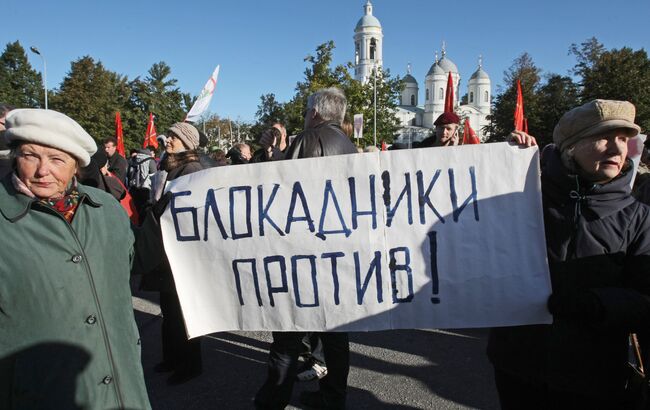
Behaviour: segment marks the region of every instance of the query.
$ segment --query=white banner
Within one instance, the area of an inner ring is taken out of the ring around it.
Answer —
[[[462,328],[551,323],[545,304],[550,291],[543,222],[537,148],[523,149],[503,143],[369,153],[213,168],[171,181],[172,200],[161,221],[164,241],[190,337],[228,330],[321,330],[339,331],[411,328]]]
[[[355,114],[353,118],[354,122],[354,138],[359,139],[363,137],[363,114]]]
[[[220,68],[218,64],[212,75],[206,83],[200,94],[188,113],[184,121],[195,122],[207,109],[210,103],[217,85],[218,76]]]

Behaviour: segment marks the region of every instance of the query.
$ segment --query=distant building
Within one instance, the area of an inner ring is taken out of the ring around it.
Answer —
[[[478,68],[468,80],[467,104],[460,105],[460,86],[461,78],[457,67],[446,55],[445,46],[443,42],[441,59],[436,54],[435,59],[424,80],[424,104],[420,104],[419,87],[418,82],[411,74],[410,63],[407,69],[407,73],[403,79],[405,87],[401,94],[400,103],[396,113],[402,125],[398,142],[407,143],[420,140],[431,134],[433,123],[439,115],[443,113],[448,76],[451,72],[454,87],[454,104],[456,113],[461,117],[462,121],[466,118],[481,140],[485,140],[489,136],[484,133],[483,128],[489,124],[487,117],[491,111],[491,80],[482,67],[482,59],[479,58]],[[359,81],[365,83],[369,80],[375,67],[380,68],[383,64],[383,32],[380,22],[373,14],[373,4],[368,0],[364,6],[364,14],[356,25],[354,38],[355,44],[355,78]]]

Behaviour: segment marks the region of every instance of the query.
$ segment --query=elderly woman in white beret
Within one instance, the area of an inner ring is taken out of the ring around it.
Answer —
[[[627,157],[627,141],[641,131],[635,123],[635,106],[625,101],[595,100],[567,112],[558,122],[553,135],[554,143],[546,147],[541,155],[542,168],[541,181],[547,252],[553,292],[548,302],[548,308],[553,317],[552,325],[543,325],[497,328],[491,331],[488,347],[488,355],[495,368],[495,377],[502,409],[630,409],[634,394],[625,388],[631,378],[627,367],[628,355],[628,338],[631,333],[646,333],[650,328],[650,208],[631,197],[632,163]],[[535,139],[523,132],[515,132],[514,139],[522,145],[535,145]]]
[[[77,183],[74,175],[78,168],[87,165],[96,149],[95,142],[82,127],[69,117],[52,110],[20,109],[10,112],[6,119],[6,137],[10,145],[13,170],[0,184],[0,341],[0,409],[50,408],[55,409],[146,409],[150,408],[140,361],[140,341],[134,319],[129,283],[133,239],[127,215],[116,200],[106,193]]]

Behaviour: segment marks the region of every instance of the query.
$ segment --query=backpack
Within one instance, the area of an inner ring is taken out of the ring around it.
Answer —
[[[139,153],[131,159],[127,172],[127,179],[129,188],[142,189],[151,189],[150,161],[154,161],[156,160],[149,155]]]

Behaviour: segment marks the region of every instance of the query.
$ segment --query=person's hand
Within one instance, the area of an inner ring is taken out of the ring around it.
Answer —
[[[536,138],[522,131],[514,130],[509,134],[508,141],[513,144],[522,146],[526,147],[537,146]]]
[[[262,147],[268,152],[269,151],[275,146],[277,142],[275,136],[274,138],[273,133],[271,129],[266,129],[268,130],[263,131],[260,137],[259,142]]]

